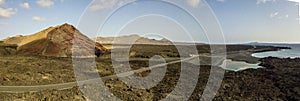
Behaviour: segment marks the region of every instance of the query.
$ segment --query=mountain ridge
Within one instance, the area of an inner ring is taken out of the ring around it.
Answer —
[[[28,55],[38,55],[45,56],[66,57],[70,57],[75,55],[84,56],[89,56],[93,54],[96,55],[94,50],[101,52],[96,52],[97,53],[102,53],[108,50],[99,43],[96,43],[92,40],[83,34],[73,26],[69,24],[66,23],[61,25],[53,27],[50,27],[43,30],[34,34],[25,36],[20,35],[13,37],[8,38],[3,40],[5,44],[15,44],[18,46],[17,50],[17,54]],[[81,45],[77,48],[79,49],[74,49],[73,45],[75,41],[74,39],[76,36],[76,45]],[[72,51],[75,50],[77,51]]]
[[[142,37],[138,35],[125,35],[125,36],[109,37],[97,37],[92,40],[96,40],[94,41],[104,44],[130,44],[126,42],[128,42],[128,40],[137,40],[132,44],[144,44],[161,45],[172,45],[172,42],[169,40],[165,38],[164,38],[161,40],[151,39],[146,37]]]

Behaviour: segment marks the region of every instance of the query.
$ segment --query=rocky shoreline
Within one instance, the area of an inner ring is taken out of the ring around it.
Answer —
[[[278,51],[284,49],[292,49],[289,47],[282,47],[266,46],[258,46],[242,45],[228,45],[227,48],[227,58],[232,60],[235,61],[240,61],[252,64],[255,64],[260,63],[259,58],[253,57],[252,54],[257,53],[273,51]]]
[[[254,100],[267,101],[271,100],[288,101],[300,101],[300,86],[299,84],[300,80],[299,76],[300,72],[300,58],[294,59],[287,58],[283,59],[271,57],[266,58],[260,59],[261,63],[260,65],[266,68],[255,69],[251,69],[237,72],[226,71],[223,82],[221,87],[215,99],[216,100],[249,100],[253,101]]]

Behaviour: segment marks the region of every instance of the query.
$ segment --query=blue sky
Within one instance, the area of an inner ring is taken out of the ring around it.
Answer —
[[[122,33],[119,35],[136,34],[150,34],[152,33],[159,34],[159,36],[168,38],[174,41],[190,41],[190,37],[199,42],[205,42],[208,40],[205,35],[203,30],[199,27],[194,19],[183,11],[172,5],[156,2],[139,2],[122,8],[123,2],[126,0],[97,0],[90,5],[89,5],[93,0],[0,0],[0,40],[10,36],[20,35],[29,35],[51,26],[59,25],[65,23],[69,23],[76,26],[80,21],[81,15],[85,13],[84,17],[88,18],[89,25],[83,26],[78,26],[79,30],[90,37],[94,37],[98,35],[103,36],[114,36],[118,33]],[[287,0],[207,0],[207,2],[215,14],[222,28],[227,43],[241,43],[258,41],[259,42],[273,42],[296,43],[300,43],[299,9],[298,3]],[[96,19],[101,18],[105,18],[109,11],[116,7],[122,7],[112,15],[107,21],[102,30],[98,31],[99,27]],[[201,8],[203,1],[199,0],[181,0],[182,2],[187,4],[186,8],[190,9]],[[140,17],[136,18],[139,14]]]

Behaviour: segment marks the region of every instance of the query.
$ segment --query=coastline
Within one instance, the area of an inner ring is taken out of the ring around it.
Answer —
[[[264,68],[248,69],[236,72],[234,71],[226,71],[223,81],[222,85],[216,96],[215,100],[226,100],[224,101],[231,100],[257,100],[261,101],[270,100],[274,100],[295,101],[300,100],[300,86],[299,84],[300,80],[299,76],[300,68],[300,64],[297,64],[300,62],[300,58],[286,58],[268,57],[263,58],[259,58],[258,61],[261,62],[257,65]],[[281,47],[277,47],[279,52],[284,49],[290,49],[292,48]],[[265,50],[262,52],[267,52],[270,50]]]
[[[248,100],[274,100],[295,101],[300,100],[300,85],[298,84],[300,80],[298,76],[300,71],[300,64],[299,66],[300,58],[295,59],[283,58],[267,57],[269,58],[264,58],[259,60],[263,63],[258,64],[266,68],[253,69],[249,69],[238,72],[227,71],[222,85],[222,89],[219,90],[218,95],[215,99],[222,100],[239,100],[243,99]]]
[[[246,50],[232,51],[231,53],[230,50],[227,54],[227,58],[232,60],[233,61],[240,61],[245,62],[251,64],[256,64],[260,63],[259,58],[252,56],[252,54],[265,52],[278,51],[282,50],[283,49],[292,49],[289,47],[284,47],[268,46],[252,46],[254,47]]]

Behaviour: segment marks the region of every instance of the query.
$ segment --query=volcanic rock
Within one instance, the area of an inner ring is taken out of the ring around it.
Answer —
[[[95,54],[93,50],[101,51],[97,53],[102,53],[108,50],[99,43],[96,43],[92,40],[77,30],[74,26],[67,24],[63,24],[63,25],[52,27],[50,27],[44,30],[34,34],[26,36],[17,36],[5,39],[3,43],[10,44],[15,44],[18,46],[17,50],[17,54],[24,55],[31,55],[48,56],[61,57],[82,56],[90,56]],[[76,46],[73,47],[75,41],[76,45]]]

